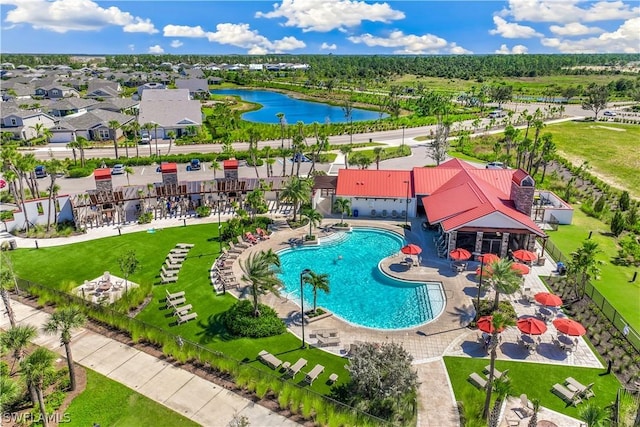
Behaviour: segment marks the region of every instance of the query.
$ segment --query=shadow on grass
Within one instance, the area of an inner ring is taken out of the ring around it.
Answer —
[[[208,344],[216,340],[229,341],[236,338],[227,331],[223,323],[222,318],[223,313],[217,313],[219,314],[214,314],[208,317],[206,321],[199,321],[198,325],[202,330],[196,333],[201,344]]]

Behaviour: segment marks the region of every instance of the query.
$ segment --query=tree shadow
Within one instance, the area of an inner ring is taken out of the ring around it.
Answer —
[[[209,344],[215,340],[228,341],[235,339],[236,337],[230,334],[227,330],[222,320],[222,316],[224,313],[210,315],[205,321],[198,321],[198,325],[201,329],[201,331],[196,333],[196,336],[199,337],[199,342],[203,344]]]

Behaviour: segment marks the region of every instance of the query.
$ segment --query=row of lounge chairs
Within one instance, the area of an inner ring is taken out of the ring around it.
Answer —
[[[385,209],[384,209],[380,212],[372,208],[371,212],[371,216],[374,217],[379,216],[383,218],[385,218],[390,215],[387,213],[389,212]],[[391,213],[391,217],[394,218],[403,217],[406,215],[406,211],[404,210],[400,213],[396,210],[392,210]]]
[[[258,359],[269,366],[272,369],[282,368],[284,371],[284,375],[293,380],[309,362],[305,358],[299,358],[293,365],[289,362],[284,362],[272,354],[265,350],[261,350],[258,355]],[[310,385],[324,372],[325,368],[322,364],[316,364],[307,374],[306,372],[304,381]],[[329,377],[329,382],[334,383],[338,378],[338,374],[332,373]]]
[[[187,254],[194,245],[185,243],[178,243],[174,248],[170,250],[165,260],[165,263],[161,266],[160,276],[162,284],[172,283],[177,282],[179,272],[183,262],[187,259]]]
[[[586,386],[576,380],[572,376],[565,379],[564,385],[557,383],[553,385],[552,392],[564,400],[569,405],[577,406],[579,404],[583,402],[583,399],[588,399],[595,396],[593,389],[592,390],[594,383],[591,383]]]
[[[179,291],[171,294],[168,290],[165,290],[166,294],[166,302],[167,308],[173,310],[174,317],[177,317],[177,324],[180,325],[181,324],[197,318],[197,313],[192,311],[192,304],[187,304],[186,302],[185,291]]]
[[[338,331],[335,329],[319,329],[311,332],[310,337],[317,337],[317,346],[319,347],[336,346],[340,344],[340,339],[338,335]]]

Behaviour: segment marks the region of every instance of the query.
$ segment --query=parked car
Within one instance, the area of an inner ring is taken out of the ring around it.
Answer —
[[[141,134],[141,139],[139,143],[140,144],[150,144],[151,140],[150,135],[147,131],[142,131]]]
[[[124,174],[125,172],[125,166],[122,164],[115,164],[111,171],[112,176],[113,175],[117,175]]]
[[[490,111],[489,118],[499,118],[506,117],[506,113],[502,110],[495,110],[491,112]]]
[[[188,165],[187,166],[187,171],[201,170],[201,163],[199,159],[192,159]]]
[[[298,153],[293,157],[292,156],[291,161],[294,162],[298,162],[298,160],[301,162],[311,162],[311,160],[303,154],[299,153]]]
[[[503,164],[505,163],[494,161],[496,162],[491,162],[486,165],[486,168],[489,169],[506,169],[506,166]]]
[[[46,169],[44,165],[37,165],[35,168],[35,174],[36,178],[43,178],[47,177],[48,173],[47,175]]]
[[[608,110],[607,110],[603,112],[603,115],[606,116],[610,117],[614,117],[618,114],[616,112]]]

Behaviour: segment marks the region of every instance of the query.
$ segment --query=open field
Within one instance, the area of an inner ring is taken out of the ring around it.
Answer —
[[[345,359],[317,349],[300,350],[301,340],[288,332],[278,336],[259,339],[237,338],[229,335],[221,321],[221,315],[237,300],[229,294],[216,296],[209,280],[209,269],[219,253],[217,225],[207,224],[163,229],[157,229],[155,233],[140,232],[63,246],[37,249],[20,249],[11,253],[18,276],[31,281],[66,290],[99,276],[108,271],[117,276],[121,276],[117,260],[125,251],[134,249],[142,267],[129,279],[134,282],[153,286],[153,298],[136,318],[154,325],[213,350],[220,351],[232,358],[245,361],[258,369],[280,376],[281,375],[255,359],[260,351],[265,349],[283,360],[293,363],[301,356],[308,360],[308,367],[313,367],[317,362],[325,366],[325,374],[312,384],[311,389],[324,394],[328,393],[331,387],[322,379],[334,372],[339,375],[338,385],[348,379],[348,373],[344,367]],[[167,254],[179,242],[195,244],[179,272],[179,280],[173,284],[161,285],[158,274]],[[198,314],[198,319],[176,327],[174,315],[165,307],[166,289],[170,292],[185,291],[186,300]],[[296,381],[305,379],[303,375],[298,375]]]
[[[640,282],[629,283],[637,268],[631,267],[618,266],[611,263],[612,258],[617,254],[616,242],[614,238],[609,235],[610,231],[609,226],[594,218],[588,216],[578,209],[575,209],[572,225],[561,225],[557,231],[548,231],[551,240],[562,252],[565,256],[569,257],[571,252],[575,251],[588,236],[589,231],[593,231],[592,240],[596,241],[603,252],[596,257],[603,262],[600,266],[600,279],[593,281],[594,285],[628,322],[636,331],[640,331],[640,317],[638,309],[640,298]]]
[[[543,132],[551,132],[560,155],[566,158],[576,165],[580,165],[584,161],[588,161],[591,166],[590,172],[619,188],[628,190],[633,197],[640,197],[640,151],[637,146],[640,139],[640,126],[603,122],[565,122],[546,126]]]

